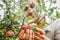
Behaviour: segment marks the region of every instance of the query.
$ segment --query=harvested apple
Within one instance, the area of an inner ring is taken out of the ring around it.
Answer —
[[[27,30],[29,26],[26,24],[25,23],[22,27],[22,30],[26,31]]]
[[[15,33],[11,30],[9,30],[6,32],[6,36],[13,36],[14,34]]]

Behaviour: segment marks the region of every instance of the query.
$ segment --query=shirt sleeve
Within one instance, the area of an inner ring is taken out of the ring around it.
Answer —
[[[55,36],[55,40],[60,40],[60,29],[56,30]]]
[[[50,32],[47,32],[47,37],[48,37],[52,40],[60,40],[60,19],[56,20],[47,27],[44,29],[46,29]]]
[[[60,40],[60,20],[58,20],[56,24],[56,28],[54,33],[55,35],[55,40]]]

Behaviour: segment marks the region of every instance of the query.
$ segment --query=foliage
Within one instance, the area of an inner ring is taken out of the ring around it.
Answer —
[[[18,40],[18,34],[21,31],[21,28],[23,23],[27,23],[27,24],[36,20],[30,16],[29,17],[26,17],[26,14],[31,10],[28,10],[28,11],[24,11],[25,6],[26,7],[27,4],[26,2],[27,2],[27,0],[18,0],[16,1],[16,0],[2,0],[3,2],[6,5],[6,9],[3,10],[8,10],[4,14],[5,14],[3,19],[0,21],[0,36],[1,37],[0,40]],[[52,3],[56,4],[56,0],[54,1],[53,0],[49,0],[51,3],[50,3],[50,7],[47,10],[45,5],[45,1],[44,0],[37,0],[38,4],[37,8],[35,9],[35,15],[36,15],[37,20],[40,17],[41,18],[43,14],[44,16],[48,16],[50,19],[54,20],[54,17],[55,19],[60,18],[60,13],[56,9],[57,9],[57,7],[53,7],[51,8]],[[7,32],[8,29],[10,29],[13,30],[13,32],[15,33],[15,35],[11,37],[7,37],[5,33]],[[53,18],[52,18],[52,15],[55,9],[56,10],[56,15],[53,16]],[[42,24],[49,24],[47,22],[42,22]],[[1,3],[0,6],[1,8],[3,8],[3,5]],[[44,28],[42,26],[38,26],[38,28]],[[33,31],[35,31],[35,29],[32,29]],[[44,14],[42,12],[44,12]],[[56,17],[56,18],[55,17]]]

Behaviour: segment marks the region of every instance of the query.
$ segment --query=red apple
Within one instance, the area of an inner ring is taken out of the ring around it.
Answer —
[[[6,32],[6,36],[13,36],[14,34],[15,33],[11,30],[9,30]]]
[[[25,23],[22,27],[22,29],[26,31],[28,29],[28,25],[26,24]]]

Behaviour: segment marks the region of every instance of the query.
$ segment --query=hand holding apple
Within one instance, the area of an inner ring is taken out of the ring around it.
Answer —
[[[36,31],[32,32],[34,31],[31,29],[30,30],[28,25],[24,25],[22,30],[21,31],[18,36],[19,38],[19,40],[49,40],[45,35],[45,33],[42,29],[36,28]]]

